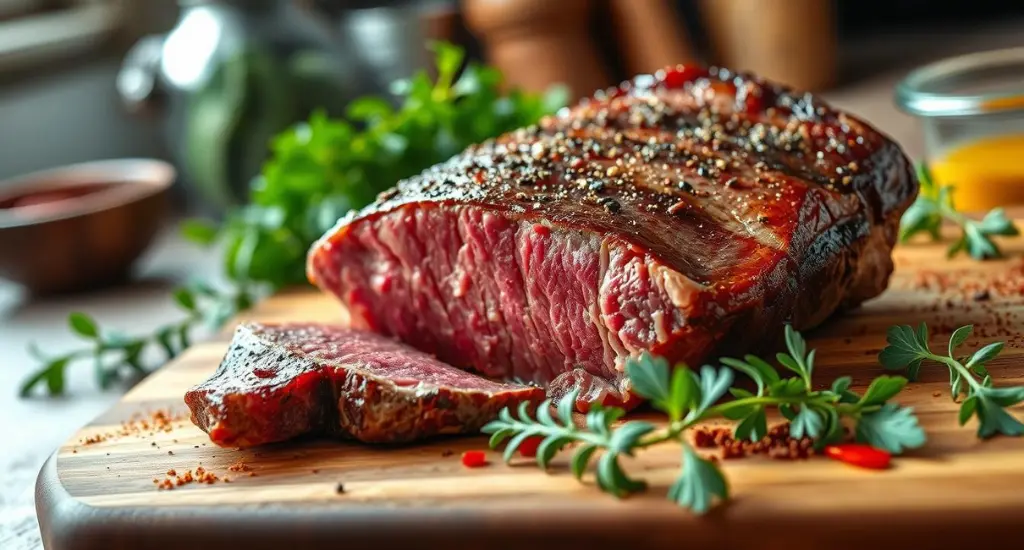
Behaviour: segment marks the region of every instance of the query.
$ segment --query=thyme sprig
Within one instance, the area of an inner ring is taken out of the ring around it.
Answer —
[[[66,370],[76,363],[92,363],[97,385],[103,389],[109,388],[119,381],[147,375],[154,366],[145,356],[150,349],[158,350],[164,361],[172,359],[189,346],[193,331],[204,325],[214,328],[221,326],[238,312],[250,307],[255,298],[252,288],[247,285],[237,285],[226,291],[217,290],[202,282],[194,282],[173,291],[173,298],[176,304],[186,315],[183,319],[160,327],[146,336],[131,336],[119,331],[104,329],[89,315],[79,312],[70,313],[68,320],[70,331],[88,343],[86,347],[50,357],[34,343],[29,346],[30,353],[42,366],[21,384],[19,394],[23,397],[29,396],[38,387],[43,387],[51,396],[64,394],[66,383]]]
[[[991,209],[981,220],[971,219],[956,209],[953,199],[954,186],[936,184],[928,168],[924,163],[919,163],[917,169],[920,191],[916,200],[901,218],[899,237],[900,242],[905,242],[914,235],[926,232],[934,242],[941,240],[940,228],[945,220],[961,228],[961,234],[947,250],[947,256],[952,257],[964,250],[973,258],[979,260],[1002,257],[1002,253],[992,236],[1014,236],[1019,234],[1019,230],[1012,221],[1007,218],[1002,208]]]
[[[957,356],[956,351],[969,337],[974,329],[972,325],[962,326],[952,333],[947,348],[947,355],[940,355],[932,352],[929,347],[928,327],[922,322],[916,330],[908,325],[892,326],[887,333],[888,346],[879,353],[879,361],[886,369],[905,370],[909,379],[916,380],[923,362],[929,361],[941,364],[949,368],[951,396],[954,401],[963,396],[959,413],[959,422],[962,426],[973,417],[977,418],[978,424],[977,435],[981,438],[988,438],[998,434],[1016,436],[1024,435],[1024,424],[1007,412],[1007,408],[1024,402],[1024,386],[1006,387],[995,387],[986,365],[998,356],[1004,346],[1003,342],[990,343],[968,356]]]
[[[850,390],[850,377],[839,378],[826,390],[813,389],[814,350],[807,351],[805,341],[799,333],[787,325],[785,335],[788,352],[776,355],[777,362],[795,375],[783,378],[771,364],[753,355],[722,359],[720,368],[705,364],[698,372],[679,364],[673,370],[665,359],[645,353],[626,363],[626,374],[635,392],[668,417],[668,424],[660,428],[650,422],[639,420],[614,425],[626,413],[622,408],[594,406],[586,413],[582,427],[575,424],[572,413],[578,393],[571,393],[559,401],[552,416],[552,399],[543,402],[532,417],[528,405],[520,405],[515,414],[506,408],[482,430],[489,435],[492,449],[506,443],[504,458],[509,461],[526,438],[542,437],[536,456],[537,465],[546,470],[554,456],[571,444],[577,445],[570,461],[571,471],[579,480],[596,459],[595,475],[598,488],[619,498],[646,488],[645,481],[628,477],[620,460],[648,447],[671,442],[681,446],[681,473],[669,489],[667,497],[684,507],[703,514],[717,501],[729,498],[728,483],[717,465],[697,453],[685,436],[687,430],[706,420],[719,417],[738,421],[733,432],[737,439],[761,440],[767,433],[767,407],[775,407],[789,420],[792,437],[813,439],[818,447],[842,439],[844,422],[853,422],[855,439],[894,453],[923,445],[926,437],[911,409],[889,402],[908,382],[900,376],[880,376],[873,381],[862,396]],[[732,385],[737,371],[754,380],[756,393]],[[728,392],[734,398],[721,401]]]

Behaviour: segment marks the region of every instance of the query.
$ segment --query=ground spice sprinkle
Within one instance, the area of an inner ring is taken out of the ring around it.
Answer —
[[[791,437],[788,422],[771,427],[765,437],[755,442],[747,440],[739,441],[733,437],[731,428],[723,427],[703,427],[695,429],[693,433],[695,446],[704,449],[721,449],[721,459],[729,460],[748,457],[754,455],[764,455],[774,459],[785,460],[796,460],[809,458],[814,455],[813,440],[809,438],[796,439]]]

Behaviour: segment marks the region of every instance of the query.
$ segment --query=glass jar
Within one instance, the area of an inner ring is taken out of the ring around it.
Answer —
[[[269,143],[274,136],[296,122],[306,119],[313,110],[322,109],[330,115],[340,115],[348,101],[367,92],[367,80],[348,50],[341,45],[329,19],[287,0],[180,0],[180,18],[168,35],[147,37],[137,43],[126,57],[116,84],[123,99],[133,111],[158,111],[164,122],[171,151],[194,200],[192,206],[215,213],[246,201],[249,185],[269,153]]]
[[[918,117],[922,122],[926,151],[926,163],[937,183],[954,186],[954,199],[959,209],[967,211],[982,211],[998,206],[1024,205],[1024,47],[976,53],[942,60],[914,70],[896,88],[896,101],[901,109]]]

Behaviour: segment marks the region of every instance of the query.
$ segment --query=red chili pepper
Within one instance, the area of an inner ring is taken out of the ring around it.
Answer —
[[[484,451],[476,450],[472,450],[470,451],[466,451],[462,454],[461,459],[463,466],[471,468],[481,467],[487,465],[486,455]]]
[[[521,456],[526,457],[535,457],[539,446],[543,439],[541,436],[533,436],[527,438],[519,445],[518,450]]]
[[[859,467],[873,469],[885,469],[890,465],[891,456],[889,452],[864,444],[842,444],[840,445],[830,445],[825,448],[825,454],[829,457]]]

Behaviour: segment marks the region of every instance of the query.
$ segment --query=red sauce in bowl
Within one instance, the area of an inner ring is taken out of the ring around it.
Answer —
[[[101,183],[92,183],[60,188],[41,190],[29,190],[4,199],[0,201],[0,210],[13,210],[17,213],[23,209],[30,209],[34,213],[41,211],[56,211],[68,206],[68,201],[111,188],[113,184]]]

